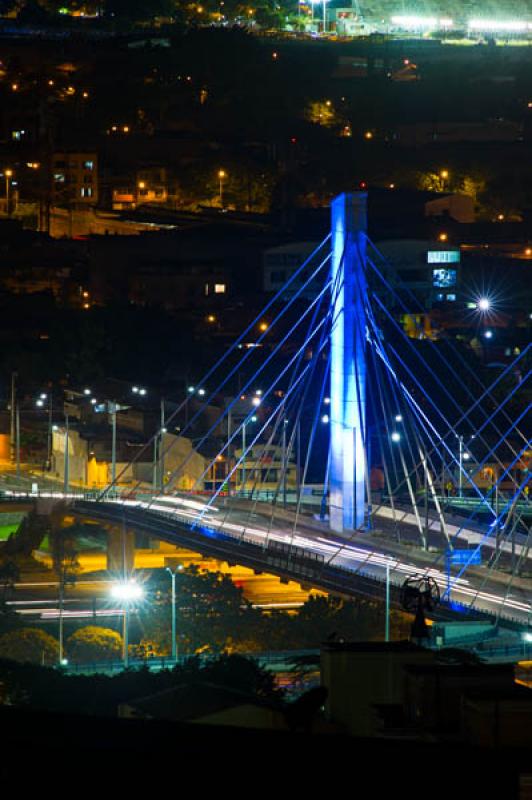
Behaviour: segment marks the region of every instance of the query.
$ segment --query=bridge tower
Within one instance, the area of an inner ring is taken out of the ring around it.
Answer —
[[[366,283],[365,269],[367,217],[366,206],[367,194],[362,192],[340,194],[331,203],[333,310],[331,344],[331,381],[329,497],[330,526],[333,531],[340,533],[363,527],[365,519],[366,456],[365,451],[366,401],[366,330],[365,307]]]

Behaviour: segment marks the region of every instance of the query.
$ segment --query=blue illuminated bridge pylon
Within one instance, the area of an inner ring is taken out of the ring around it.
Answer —
[[[530,441],[530,344],[524,345],[507,366],[484,375],[472,352],[449,337],[434,342],[418,321],[425,310],[367,236],[365,192],[338,195],[331,204],[331,231],[212,366],[164,423],[168,432],[179,425],[181,439],[194,440],[194,448],[178,450],[176,437],[158,430],[144,448],[147,453],[156,453],[166,472],[163,487],[130,480],[143,449],[97,497],[101,506],[120,502],[127,509],[165,516],[165,527],[190,525],[190,536],[203,531],[206,541],[223,538],[238,559],[238,542],[262,543],[267,569],[274,572],[288,551],[318,554],[324,563],[382,582],[388,568],[395,584],[416,571],[437,578],[446,600],[501,613],[510,610],[523,619],[531,613],[529,570],[532,554],[528,493],[532,449]],[[415,336],[405,330],[404,318],[420,328]],[[241,376],[238,395],[232,389]]]
[[[366,267],[366,193],[341,194],[333,200],[331,207],[333,306],[333,318],[330,343],[331,350],[330,385],[331,410],[330,429],[329,517],[331,529],[339,533],[363,527],[365,522],[367,469],[365,440],[366,422]]]

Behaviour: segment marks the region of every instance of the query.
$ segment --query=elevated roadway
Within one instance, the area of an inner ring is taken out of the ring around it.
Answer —
[[[71,511],[82,517],[140,531],[153,537],[223,561],[276,575],[282,580],[293,580],[304,586],[349,596],[363,595],[383,600],[387,571],[389,575],[391,602],[398,606],[400,602],[400,589],[406,577],[416,574],[430,575],[436,580],[443,595],[448,585],[440,524],[438,520],[428,520],[432,541],[428,552],[414,546],[417,536],[414,514],[399,510],[394,521],[391,517],[391,510],[384,506],[376,510],[377,531],[355,532],[351,541],[332,535],[326,524],[306,513],[296,517],[292,510],[276,508],[274,519],[269,505],[243,500],[223,498],[217,506],[193,499],[174,496],[101,499],[95,494],[44,492],[34,497],[24,492],[10,492],[0,494],[0,504],[37,502],[45,510],[57,502],[67,502]],[[512,577],[507,571],[480,566],[468,568],[459,578],[453,577],[448,601],[442,602],[434,617],[440,619],[484,618],[520,628],[528,626],[532,611],[531,594],[532,582],[527,578]],[[456,522],[448,526],[450,534],[460,537],[454,543],[460,547],[477,546],[483,537],[482,531]],[[514,544],[514,555],[529,555],[522,536],[520,541]],[[483,548],[493,553],[494,541],[487,539]],[[502,554],[511,547],[507,541],[500,544]],[[401,531],[401,542],[396,539],[398,525]]]
[[[326,591],[351,596],[363,595],[383,599],[387,571],[389,571],[391,599],[397,606],[400,601],[400,589],[406,577],[415,574],[427,574],[435,579],[443,592],[447,585],[443,554],[423,551],[394,541],[383,533],[355,533],[351,542],[331,534],[326,525],[306,515],[299,517],[294,527],[294,513],[283,509],[281,521],[277,515],[273,523],[268,512],[238,501],[226,506],[207,506],[200,502],[184,498],[164,497],[149,502],[141,500],[75,500],[72,509],[79,515],[136,529],[152,536],[219,559],[278,575],[281,579],[292,580]],[[442,620],[470,617],[498,620],[517,627],[527,626],[531,611],[529,579],[515,578],[511,583],[508,573],[478,567],[471,568],[451,585],[450,602],[442,602],[434,616]]]

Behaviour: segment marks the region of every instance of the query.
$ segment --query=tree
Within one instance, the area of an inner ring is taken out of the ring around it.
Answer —
[[[51,665],[56,663],[58,658],[58,643],[55,638],[37,628],[24,628],[6,633],[0,637],[0,658],[10,659],[15,661],[45,665]]]
[[[85,663],[120,660],[123,644],[122,638],[115,630],[96,626],[88,626],[78,630],[67,640],[66,649],[68,658],[76,663]]]
[[[209,682],[233,688],[265,698],[279,698],[283,696],[283,690],[276,687],[275,677],[273,673],[263,668],[253,660],[234,654],[236,655],[224,655],[212,662],[205,665],[200,671],[200,679]]]

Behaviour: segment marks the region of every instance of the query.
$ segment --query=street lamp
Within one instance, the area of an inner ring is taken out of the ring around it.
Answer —
[[[10,187],[11,179],[13,175],[13,171],[11,169],[7,169],[4,171],[5,181],[5,186],[6,208],[6,215],[9,216],[10,214]]]
[[[245,419],[242,423],[242,491],[245,492],[246,482],[246,424],[249,422],[255,423],[257,421],[257,417],[253,414],[249,419]]]
[[[219,191],[220,205],[223,210],[223,181],[227,176],[227,174],[225,170],[221,169],[218,171],[219,185]]]
[[[116,482],[116,457],[117,435],[117,420],[116,418],[117,412],[127,410],[130,406],[118,404],[117,402],[108,400],[101,404],[97,404],[96,398],[91,398],[91,403],[94,407],[95,413],[107,412],[111,417],[112,432],[111,453],[111,481],[106,490],[107,492]],[[138,389],[139,393],[143,390]]]
[[[52,423],[53,403],[52,392],[49,396],[47,393],[41,393],[36,401],[36,407],[43,408],[46,404],[47,399],[48,401],[48,419],[47,442],[47,468],[49,471],[51,464],[52,436]]]
[[[179,564],[173,571],[169,566],[164,569],[171,575],[172,591],[172,659],[176,664],[177,660],[177,649],[176,626],[176,600],[175,581],[177,573],[183,571],[183,565]]]
[[[490,310],[491,304],[490,299],[487,297],[480,297],[477,303],[477,309],[482,312],[486,312]]]
[[[327,30],[326,9],[326,4],[329,0],[323,0],[323,33],[325,34]]]
[[[143,588],[133,580],[130,580],[115,584],[111,588],[111,596],[115,599],[121,601],[123,606],[123,655],[124,667],[128,668],[128,651],[129,629],[129,617],[130,607],[133,602],[142,598],[144,594]]]

